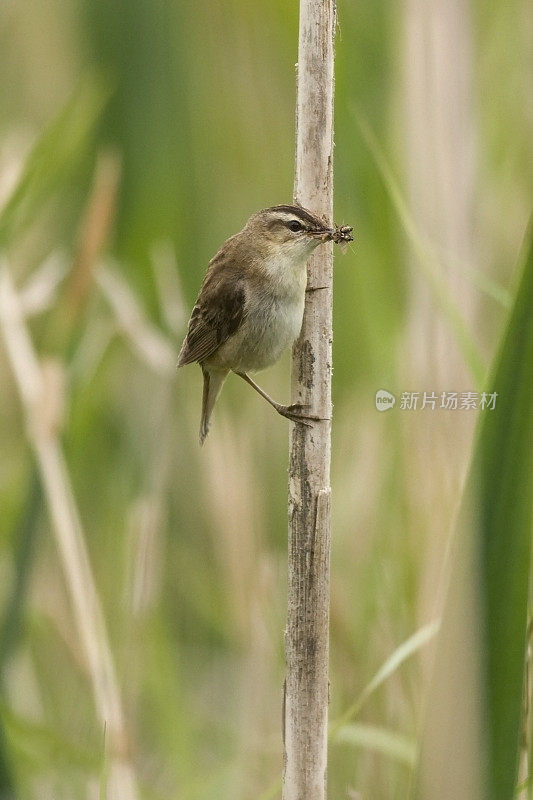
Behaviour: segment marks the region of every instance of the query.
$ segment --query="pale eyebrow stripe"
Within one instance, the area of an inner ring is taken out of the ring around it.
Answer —
[[[264,210],[273,212],[281,216],[286,216],[287,220],[295,219],[312,227],[315,227],[320,224],[320,220],[318,220],[305,210],[294,206],[275,206]]]

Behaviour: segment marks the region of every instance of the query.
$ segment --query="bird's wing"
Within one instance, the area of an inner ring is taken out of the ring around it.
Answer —
[[[188,331],[178,358],[178,367],[197,361],[202,361],[214,353],[241,325],[245,315],[245,283],[242,274],[229,269],[219,270],[215,268],[207,273],[189,322]]]

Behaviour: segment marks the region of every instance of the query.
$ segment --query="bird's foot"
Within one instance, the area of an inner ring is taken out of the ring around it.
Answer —
[[[322,418],[316,415],[309,413],[310,408],[309,404],[294,403],[286,406],[279,404],[275,406],[279,414],[295,422],[299,422],[309,427],[313,421],[320,421]]]

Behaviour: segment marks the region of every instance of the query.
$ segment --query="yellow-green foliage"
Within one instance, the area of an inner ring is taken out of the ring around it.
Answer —
[[[0,269],[7,267],[21,294],[31,338],[63,401],[58,431],[104,613],[129,735],[128,749],[143,799],[276,798],[281,767],[281,710],[285,613],[287,425],[240,381],[227,381],[205,449],[196,446],[202,375],[194,365],[176,373],[174,359],[208,259],[255,209],[292,200],[297,4],[198,1],[193,3],[39,0],[4,4],[0,29]],[[532,183],[526,71],[526,3],[475,2],[455,20],[465,45],[459,58],[450,42],[436,51],[414,5],[340,1],[336,75],[335,223],[354,225],[355,242],[335,263],[331,679],[330,798],[406,798],[412,787],[434,688],[431,654],[458,543],[448,549],[476,439],[478,557],[482,638],[472,644],[485,676],[482,712],[490,722],[487,800],[508,800],[518,779],[532,484],[532,260],[521,273],[516,264],[530,209]],[[105,797],[110,764],[80,637],[4,341],[0,333],[0,796],[21,799]],[[122,173],[112,231],[95,263],[90,263],[90,211],[97,157],[111,152]],[[495,411],[401,410],[401,392],[477,392],[498,391]],[[288,356],[261,383],[276,399],[289,400]],[[417,70],[407,31],[427,35],[428,62]],[[379,388],[396,394],[396,408],[380,414],[374,407]],[[416,77],[443,93],[416,100]],[[434,153],[435,173],[417,174],[424,155]],[[525,738],[519,779],[526,778]],[[463,117],[452,116],[459,95]],[[516,299],[512,288],[523,272]]]

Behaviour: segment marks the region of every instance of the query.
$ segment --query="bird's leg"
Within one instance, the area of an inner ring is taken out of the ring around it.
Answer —
[[[317,421],[323,418],[305,412],[309,407],[306,405],[297,403],[289,405],[282,405],[274,400],[250,378],[248,374],[244,372],[235,372],[250,385],[281,415],[293,421],[300,422],[304,424],[308,424],[305,420]]]

